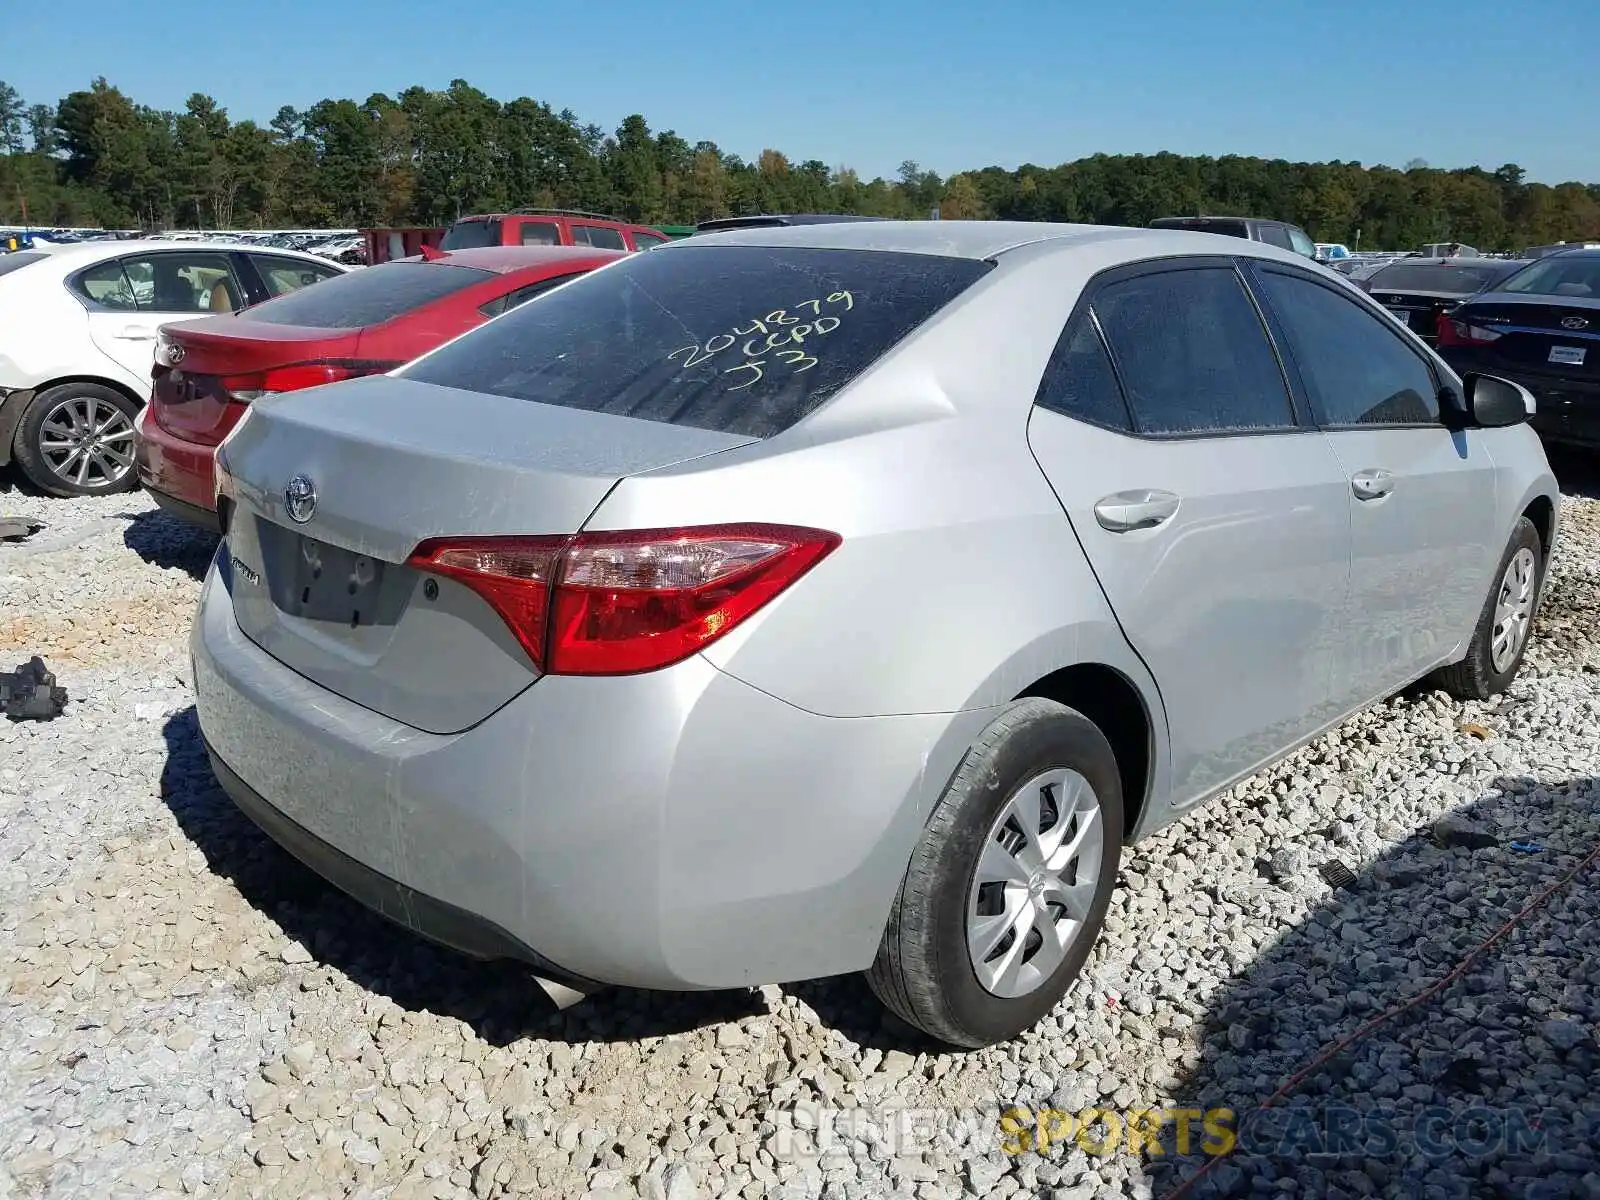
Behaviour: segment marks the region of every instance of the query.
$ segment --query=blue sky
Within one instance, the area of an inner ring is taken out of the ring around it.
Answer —
[[[64,10],[33,3],[0,24],[4,77],[31,103],[53,101],[102,73],[139,102],[176,109],[192,90],[211,93],[236,118],[269,119],[279,106],[465,79],[501,100],[527,94],[612,129],[627,113],[644,112],[651,125],[752,158],[765,146],[873,174],[891,174],[908,157],[942,173],[988,165],[1053,164],[1096,152],[1238,153],[1303,160],[1349,159],[1400,166],[1417,157],[1439,167],[1518,162],[1538,181],[1600,180],[1595,114],[1600,111],[1600,2],[1593,0],[1450,0],[1446,3],[1313,0],[924,0],[792,0],[761,4],[671,4],[630,0],[577,4],[421,3],[416,0],[281,0],[269,5],[83,0]]]

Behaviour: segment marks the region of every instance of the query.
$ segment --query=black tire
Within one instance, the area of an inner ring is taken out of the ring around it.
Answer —
[[[1540,535],[1531,520],[1524,516],[1519,519],[1492,578],[1491,585],[1465,657],[1435,673],[1432,682],[1456,698],[1464,700],[1485,700],[1503,691],[1514,679],[1521,665],[1537,619],[1538,602],[1542,595],[1545,555]],[[1531,550],[1534,560],[1534,607],[1529,627],[1520,646],[1504,670],[1496,670],[1493,663],[1492,646],[1495,612],[1512,559],[1523,549]]]
[[[131,436],[121,437],[113,447],[128,458],[128,467],[113,479],[98,465],[108,460],[98,458],[84,481],[79,483],[71,469],[65,475],[48,459],[43,439],[46,424],[62,403],[81,399],[109,418],[109,405],[126,419],[128,431],[132,429],[141,408],[135,401],[116,389],[102,384],[75,382],[53,386],[39,393],[24,413],[16,431],[13,447],[13,458],[26,477],[38,488],[50,495],[61,497],[115,494],[131,490],[138,485],[138,474],[133,464],[134,440]]]
[[[927,822],[892,906],[877,957],[866,978],[880,1001],[905,1021],[951,1046],[974,1048],[1007,1040],[1033,1026],[1057,1004],[1084,964],[1101,929],[1118,870],[1124,824],[1120,776],[1112,748],[1100,730],[1081,713],[1046,699],[1028,698],[1013,703],[987,727],[967,753]],[[1081,773],[1096,793],[1101,813],[1101,870],[1084,925],[1057,968],[1035,990],[1014,998],[996,996],[980,983],[968,951],[966,921],[978,857],[1002,808],[1025,783],[1047,770],[1065,767]]]

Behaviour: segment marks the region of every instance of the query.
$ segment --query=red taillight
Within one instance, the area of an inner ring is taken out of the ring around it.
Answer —
[[[1503,335],[1500,331],[1472,324],[1468,321],[1452,318],[1447,314],[1441,313],[1437,320],[1438,345],[1442,347],[1456,347],[1488,345],[1498,340]]]
[[[219,383],[236,400],[248,402],[269,394],[294,391],[362,376],[383,373],[400,364],[393,362],[363,362],[343,360],[322,360],[275,367],[261,372],[222,376]]]
[[[588,533],[569,537],[434,539],[419,546],[410,559],[410,566],[455,578],[482,596],[502,617],[535,663],[550,674],[607,675],[639,673],[671,665],[708,646],[777,596],[839,544],[836,533],[758,523],[679,529]]]

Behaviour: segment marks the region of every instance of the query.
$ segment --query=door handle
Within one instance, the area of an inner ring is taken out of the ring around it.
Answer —
[[[125,326],[117,332],[115,336],[120,339],[138,341],[155,339],[155,331],[147,327],[137,326]]]
[[[1357,498],[1364,501],[1380,499],[1390,494],[1394,487],[1394,477],[1389,471],[1373,468],[1357,472],[1351,478],[1352,491]]]
[[[1108,531],[1120,533],[1157,527],[1177,513],[1180,501],[1177,495],[1165,491],[1149,489],[1139,489],[1107,495],[1094,505],[1094,512],[1097,522]]]

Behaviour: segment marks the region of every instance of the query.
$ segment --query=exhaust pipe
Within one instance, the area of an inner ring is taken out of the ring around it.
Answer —
[[[533,979],[558,1010],[564,1010],[584,1000],[588,994],[534,973]]]

